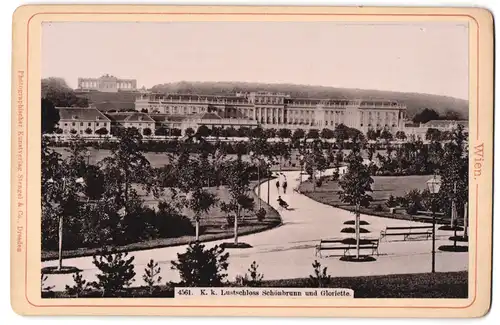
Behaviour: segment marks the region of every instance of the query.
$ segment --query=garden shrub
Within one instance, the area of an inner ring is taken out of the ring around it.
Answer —
[[[258,221],[261,222],[264,220],[267,213],[267,211],[263,208],[261,208],[257,211],[256,216]]]
[[[172,269],[179,271],[181,279],[180,285],[191,287],[214,287],[221,286],[224,280],[227,276],[226,272],[228,267],[228,261],[229,253],[225,252],[225,250],[217,245],[209,249],[205,249],[205,246],[199,242],[194,242],[189,245],[185,253],[177,253],[177,261],[171,261]]]
[[[310,275],[309,278],[309,286],[313,288],[320,288],[327,287],[329,283],[331,280],[331,276],[327,274],[327,267],[325,267],[321,268],[321,265],[316,259],[312,265],[314,270],[314,274]]]
[[[132,283],[136,274],[134,270],[134,264],[133,266],[134,257],[128,257],[128,252],[120,252],[118,253],[104,253],[98,256],[96,255],[93,256],[93,263],[99,270],[101,274],[97,274],[98,281],[92,283],[92,285],[95,289],[100,290],[103,296],[108,297],[119,296],[120,293],[124,291],[124,288],[129,287]]]

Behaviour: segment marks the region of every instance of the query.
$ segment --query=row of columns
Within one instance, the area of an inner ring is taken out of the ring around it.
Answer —
[[[256,107],[254,111],[254,119],[255,119],[263,124],[283,124],[285,119],[284,112],[285,114],[285,109],[282,107]],[[275,123],[272,122],[274,121]]]
[[[81,88],[100,88],[100,82],[98,81],[91,80],[89,81],[82,81],[80,85]],[[132,82],[118,81],[116,84],[118,89],[133,89],[134,87]]]

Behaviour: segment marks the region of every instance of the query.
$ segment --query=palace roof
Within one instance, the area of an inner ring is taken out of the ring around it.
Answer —
[[[120,112],[118,113],[108,113],[107,116],[112,120],[118,122],[154,122],[154,121],[148,114],[140,112]]]
[[[460,124],[466,128],[468,127],[468,121],[466,120],[431,120],[426,123],[422,125],[425,127],[437,127],[441,128],[452,127],[456,125]]]
[[[109,118],[105,116],[105,115],[95,108],[86,108],[64,107],[57,107],[60,116],[60,120],[75,120],[86,121],[105,120],[109,121]]]

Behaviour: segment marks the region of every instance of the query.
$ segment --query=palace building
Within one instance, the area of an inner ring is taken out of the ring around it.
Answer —
[[[58,107],[60,119],[57,125],[63,135],[77,135],[85,137],[98,135],[100,129],[105,129],[104,134],[109,134],[111,129],[111,120],[97,109],[92,108]]]
[[[391,131],[396,131],[404,128],[405,106],[393,101],[383,100],[314,99],[308,98],[292,98],[289,94],[264,92],[251,92],[249,93],[237,93],[231,96],[221,96],[182,94],[141,93],[136,97],[135,109],[139,111],[146,111],[152,115],[156,114],[169,115],[181,115],[198,125],[202,122],[194,117],[204,113],[215,113],[220,117],[209,122],[211,126],[217,126],[216,119],[227,125],[230,119],[236,125],[258,125],[264,128],[315,129],[327,128],[332,129],[341,124],[358,129],[365,132],[370,129],[387,129]]]
[[[130,91],[137,91],[137,80],[133,79],[120,79],[111,75],[107,74],[97,78],[78,78],[78,91],[94,91],[107,92]]]

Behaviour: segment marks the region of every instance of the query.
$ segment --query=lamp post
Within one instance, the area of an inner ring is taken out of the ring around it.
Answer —
[[[435,197],[439,192],[441,184],[441,180],[436,177],[436,175],[434,175],[431,179],[427,181],[427,185],[432,197],[431,201],[432,215],[433,224],[432,231],[432,265],[431,272],[435,274],[435,236],[436,218]]]
[[[300,170],[300,181],[299,185],[303,184],[302,183],[303,172],[304,160],[304,156],[302,153],[299,157],[299,161],[301,169]]]
[[[62,270],[62,256],[63,234],[63,213],[61,213],[59,217],[58,234],[58,267],[57,269],[58,271]],[[67,180],[64,176],[62,179],[62,198],[63,200],[65,196],[65,192],[67,188]],[[79,184],[83,184],[84,182],[83,178],[79,178],[74,180],[74,183]],[[46,182],[53,184],[56,182],[51,178]]]
[[[257,168],[258,182],[257,189],[258,193],[257,193],[259,200],[258,199],[259,205],[259,211],[261,208],[261,195],[260,178],[260,164],[261,162],[259,158],[257,158],[258,163],[257,164]],[[256,159],[255,158],[254,154],[256,154],[252,151],[250,151],[249,154],[252,160]]]
[[[270,186],[272,173],[270,173],[268,178],[267,185],[267,203],[269,206],[270,202]],[[270,170],[270,166],[269,165],[270,163],[268,159],[266,158],[264,158],[264,160],[267,172],[271,171]]]

